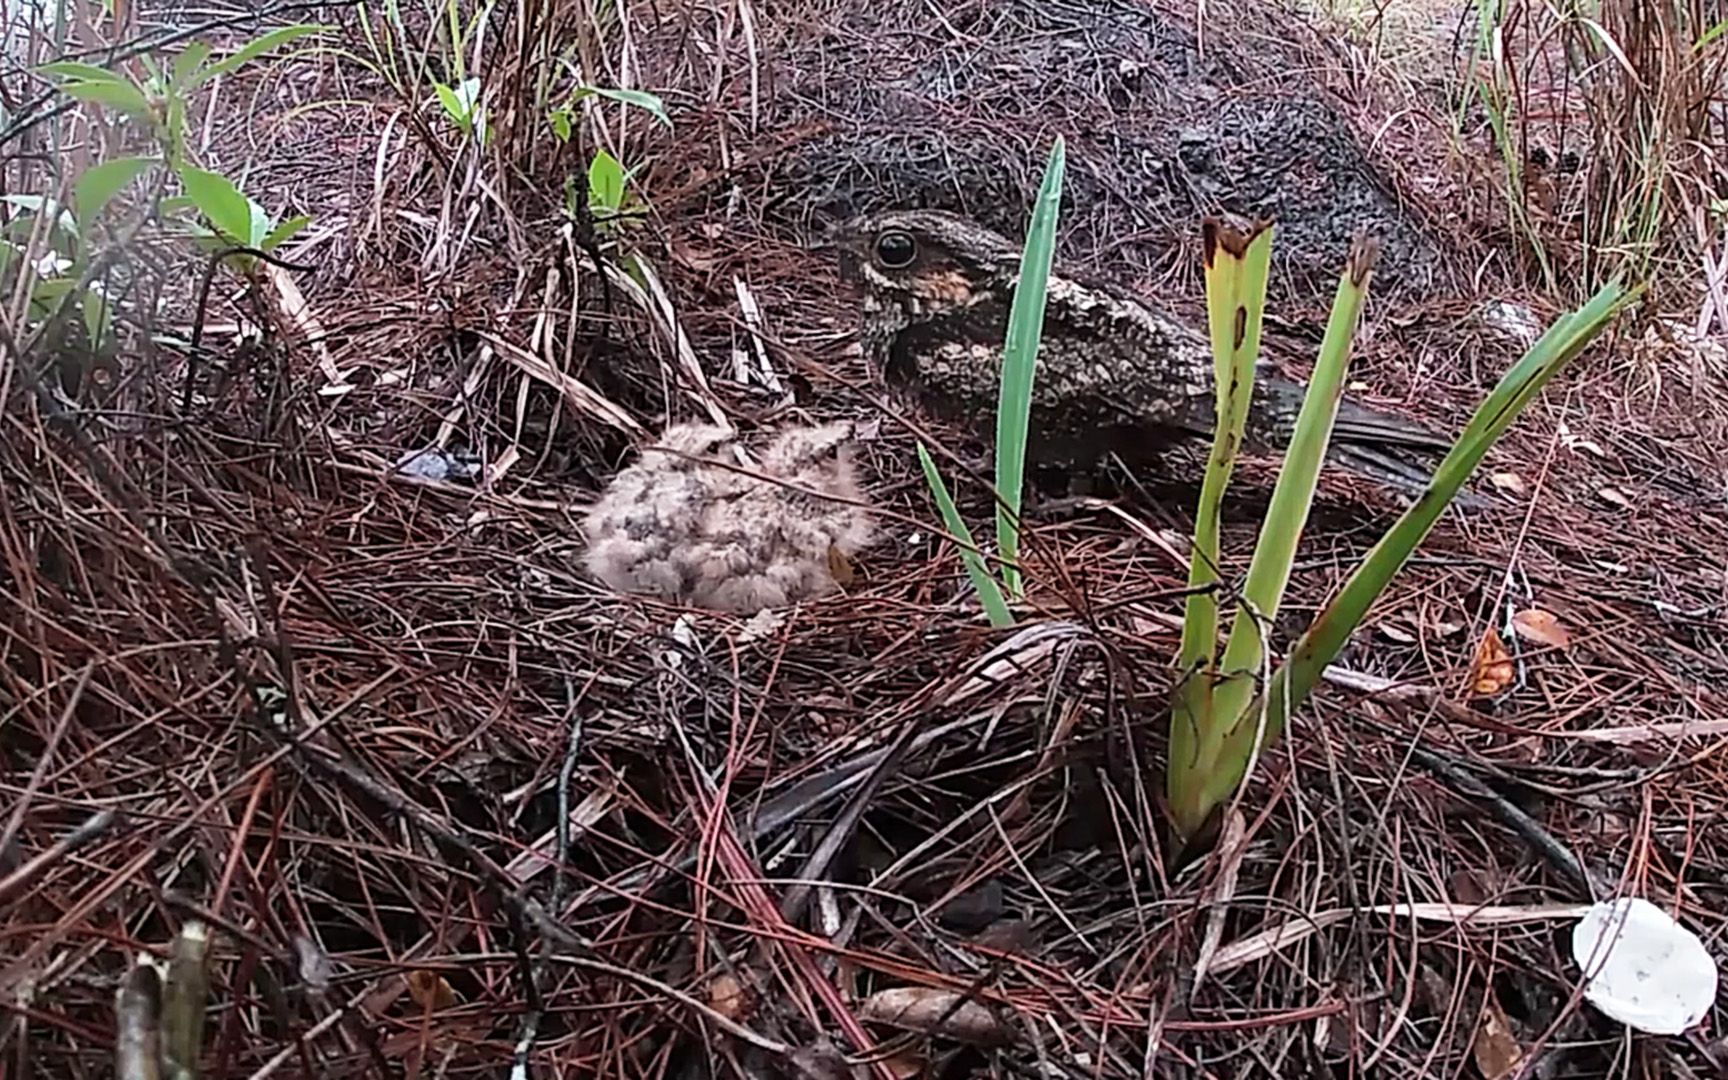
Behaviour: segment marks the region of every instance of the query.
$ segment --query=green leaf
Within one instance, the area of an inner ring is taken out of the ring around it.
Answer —
[[[1276,616],[1288,581],[1339,410],[1354,337],[1366,299],[1377,246],[1363,238],[1352,245],[1344,273],[1340,277],[1320,352],[1279,474],[1243,588],[1244,599],[1268,621]],[[1239,665],[1257,669],[1260,660],[1256,654]],[[1225,669],[1235,668],[1227,646]]]
[[[113,329],[108,306],[100,293],[93,289],[86,289],[81,299],[80,308],[90,348],[97,352],[103,352],[113,335]]]
[[[448,119],[460,127],[466,129],[466,119],[461,102],[452,88],[442,83],[434,83],[434,93]]]
[[[1559,318],[1504,377],[1479,408],[1436,471],[1426,491],[1398,520],[1373,548],[1295,644],[1285,664],[1275,672],[1263,698],[1251,704],[1250,712],[1265,708],[1264,736],[1269,741],[1281,732],[1291,712],[1302,703],[1392,579],[1400,571],[1490,449],[1552,377],[1594,341],[1637,290],[1626,292],[1618,282],[1603,286],[1582,309]],[[1227,764],[1247,759],[1255,733],[1244,725],[1230,736],[1221,759]],[[1206,780],[1208,797],[1222,801],[1240,780],[1240,773],[1222,768]]]
[[[260,248],[273,227],[273,222],[262,206],[248,197],[249,225],[246,241],[247,245],[254,248]]]
[[[130,81],[119,73],[95,65],[72,61],[59,61],[40,66],[36,69],[39,73],[64,77],[69,80],[87,82],[106,82],[130,85]]]
[[[32,300],[46,308],[51,304],[72,293],[76,285],[76,281],[66,277],[39,279],[34,283],[32,291]]]
[[[270,31],[260,36],[221,60],[209,65],[200,71],[194,86],[199,85],[218,75],[230,72],[250,61],[280,46],[301,38],[322,33],[331,27],[317,24],[297,24]]]
[[[560,142],[568,143],[573,131],[572,112],[566,105],[548,112],[548,121],[553,132]]]
[[[596,96],[645,110],[670,130],[673,126],[662,100],[655,94],[643,90],[613,88],[590,86],[581,86],[574,91],[571,98],[572,103],[579,101],[586,97]]]
[[[313,220],[307,215],[297,215],[284,221],[271,230],[258,246],[262,250],[268,252],[275,250],[306,227]]]
[[[595,151],[588,172],[589,204],[591,208],[612,212],[617,211],[623,204],[626,180],[623,168],[613,155],[602,148]]]
[[[184,95],[174,95],[168,99],[162,137],[170,164],[177,166],[183,160],[184,138],[186,111],[186,101]]]
[[[464,37],[461,26],[458,0],[447,0],[445,5],[449,47],[456,66],[458,79],[465,76],[463,47]]]
[[[227,178],[219,174],[187,165],[180,168],[179,174],[186,193],[211,225],[231,242],[250,245],[252,241],[253,205]]]
[[[170,86],[175,89],[185,88],[197,71],[198,67],[210,56],[212,49],[208,43],[200,41],[193,41],[176,56],[173,63]]]
[[[147,157],[121,157],[102,162],[88,168],[76,180],[73,190],[73,203],[79,219],[87,226],[97,218],[117,194],[156,163],[158,159]]]
[[[470,77],[453,88],[440,83],[434,83],[434,91],[441,106],[449,119],[465,135],[475,132],[481,113],[481,84],[479,79]]]
[[[996,581],[987,568],[977,545],[959,513],[934,462],[923,444],[917,446],[920,463],[929,487],[936,501],[948,533],[960,543],[962,560],[988,618],[994,627],[1005,627],[1014,625],[1012,613]]]
[[[1010,596],[1019,599],[1023,592],[1018,565],[1023,482],[1036,359],[1040,345],[1065,165],[1065,142],[1059,135],[1051,149],[1034,207],[1014,294],[1005,339],[999,393],[996,440],[997,535],[1003,566],[1003,579]]]
[[[106,82],[82,81],[63,84],[60,88],[62,92],[77,100],[109,106],[136,120],[148,122],[153,115],[150,101],[141,90],[125,82]]]
[[[1172,714],[1167,785],[1173,814],[1185,835],[1197,824],[1180,808],[1193,805],[1197,784],[1214,752],[1220,736],[1214,704],[1218,626],[1219,559],[1222,504],[1242,440],[1252,394],[1274,230],[1268,222],[1257,225],[1246,236],[1225,228],[1220,221],[1208,220],[1204,232],[1204,270],[1215,379],[1215,431],[1197,507],[1189,582],[1179,657],[1179,682]]]
[[[1278,733],[1262,728],[1262,711],[1249,706],[1267,655],[1264,631],[1274,621],[1290,576],[1340,404],[1353,337],[1365,300],[1376,248],[1360,240],[1351,249],[1347,266],[1340,279],[1321,350],[1263,522],[1242,590],[1242,603],[1236,614],[1220,665],[1221,679],[1214,692],[1212,708],[1218,738],[1204,741],[1199,771],[1206,776],[1225,774],[1244,775],[1253,756]],[[1211,804],[1183,807],[1189,823],[1196,828],[1211,809]]]

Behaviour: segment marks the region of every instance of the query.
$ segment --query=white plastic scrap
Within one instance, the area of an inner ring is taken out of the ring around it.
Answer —
[[[1643,898],[1627,897],[1595,904],[1573,929],[1572,952],[1587,978],[1583,996],[1607,1016],[1645,1033],[1679,1035],[1698,1023],[1714,1003],[1718,982],[1717,968],[1701,940],[1660,909]]]

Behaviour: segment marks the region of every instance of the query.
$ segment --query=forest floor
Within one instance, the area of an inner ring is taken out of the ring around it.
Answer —
[[[1015,629],[987,625],[922,483],[909,430],[883,404],[856,343],[857,301],[815,239],[841,217],[894,205],[947,207],[1019,237],[1051,138],[1069,146],[1058,263],[1107,274],[1199,324],[1199,218],[1222,207],[1278,221],[1268,351],[1298,371],[1312,359],[1350,236],[1364,229],[1384,248],[1350,375],[1362,399],[1456,431],[1538,330],[1578,301],[1593,256],[1567,240],[1583,185],[1563,90],[1542,115],[1542,217],[1555,289],[1507,221],[1501,160],[1466,87],[1474,25],[1441,4],[1404,5],[1391,41],[1338,14],[1081,0],[738,3],[614,6],[595,45],[580,5],[511,8],[468,53],[492,109],[482,149],[373,51],[395,33],[404,68],[414,32],[365,9],[281,10],[333,26],[323,51],[297,47],[223,76],[188,121],[199,155],[270,210],[312,217],[249,286],[224,272],[200,303],[204,259],[164,240],[135,248],[163,300],[114,369],[54,399],[16,366],[0,458],[0,935],[0,1046],[21,1077],[109,1075],[119,981],[191,918],[213,927],[204,1076],[325,1075],[563,1076],[1590,1077],[1725,1075],[1718,1033],[1637,1038],[1581,1001],[1569,941],[1578,906],[1623,891],[1670,909],[1720,956],[1728,926],[1728,847],[1714,832],[1728,791],[1728,351],[1705,289],[1669,285],[1555,381],[1505,436],[1475,479],[1485,504],[1444,518],[1243,790],[1240,835],[1180,874],[1168,869],[1161,762],[1197,475],[1176,463],[1145,490],[1031,522],[1028,608]],[[887,528],[840,597],[744,618],[612,594],[581,572],[581,513],[642,440],[672,421],[720,417],[749,432],[801,415],[860,420],[870,496]],[[1399,510],[1328,469],[1279,628],[1300,630]],[[541,108],[568,72],[529,62],[536,41],[589,40],[581,66],[659,96],[670,120],[599,95],[577,103],[575,136],[561,140]],[[564,213],[604,138],[646,209],[596,233]],[[1229,568],[1246,565],[1273,462],[1245,471],[1225,531]],[[151,34],[206,17],[145,7],[132,16]],[[204,35],[225,48],[259,29],[235,18]],[[959,486],[968,520],[986,522],[985,492]],[[933,425],[948,446],[976,448],[978,432]]]

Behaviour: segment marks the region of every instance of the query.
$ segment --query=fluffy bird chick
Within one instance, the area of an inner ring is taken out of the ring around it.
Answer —
[[[744,614],[829,595],[840,588],[835,569],[874,541],[877,529],[865,507],[852,452],[852,424],[840,422],[784,430],[769,442],[754,476],[714,461],[731,450],[732,437],[716,425],[686,424],[672,426],[634,463],[618,474],[585,518],[587,571],[613,589],[710,609]]]

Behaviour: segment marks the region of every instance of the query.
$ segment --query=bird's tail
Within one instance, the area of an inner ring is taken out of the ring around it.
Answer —
[[[1346,400],[1342,402],[1335,423],[1329,454],[1340,464],[1398,487],[1411,496],[1419,496],[1433,479],[1433,468],[1452,446],[1453,441],[1407,418],[1387,414]],[[1476,494],[1464,489],[1455,499],[1456,504],[1467,509],[1482,509],[1488,502]]]
[[[1346,400],[1341,402],[1334,424],[1334,442],[1375,447],[1395,447],[1443,453],[1451,448],[1452,441],[1406,418],[1385,413]]]

